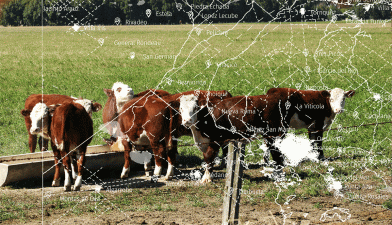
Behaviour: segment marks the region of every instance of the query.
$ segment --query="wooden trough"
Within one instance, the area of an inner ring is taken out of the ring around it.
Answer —
[[[55,169],[54,166],[54,157],[52,151],[41,152],[24,154],[0,157],[0,186],[4,186],[16,182],[34,178],[53,179]],[[85,167],[92,172],[99,170],[103,167],[113,169],[121,169],[124,164],[124,153],[121,151],[114,145],[110,147],[106,145],[98,145],[94,146],[88,146],[86,154],[86,160]],[[132,166],[136,164],[131,164]]]

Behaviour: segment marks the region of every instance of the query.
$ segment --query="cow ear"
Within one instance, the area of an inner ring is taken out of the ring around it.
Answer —
[[[93,104],[93,112],[97,112],[101,110],[102,109],[102,105],[96,102],[94,103]]]
[[[201,99],[198,101],[199,103],[200,108],[203,108],[207,106],[207,100],[205,99]]]
[[[114,94],[112,90],[110,89],[103,89],[105,93],[108,97],[113,97]]]
[[[169,105],[173,108],[178,111],[180,107],[180,102],[175,100],[170,102],[169,101]]]
[[[329,91],[323,90],[322,92],[321,90],[321,95],[324,97],[330,97],[331,96]]]
[[[49,112],[52,117],[53,115],[53,114],[57,107],[58,107],[62,104],[54,104],[56,105],[52,105],[48,106]]]
[[[345,92],[345,96],[348,98],[352,97],[355,93],[355,91],[354,90],[350,90],[350,91]]]
[[[23,109],[22,111],[21,109],[21,114],[24,116],[30,116],[31,110],[27,109]]]

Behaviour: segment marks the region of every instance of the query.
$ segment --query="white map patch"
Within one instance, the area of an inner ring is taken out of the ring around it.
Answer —
[[[275,142],[275,146],[280,149],[281,153],[285,156],[284,164],[286,165],[295,167],[299,165],[302,161],[306,160],[310,160],[318,163],[318,153],[313,148],[311,142],[308,138],[301,136],[295,136],[294,134],[288,133],[284,139],[279,139]]]

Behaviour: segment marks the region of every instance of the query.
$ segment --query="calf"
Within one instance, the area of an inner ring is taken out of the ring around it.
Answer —
[[[71,101],[60,104],[48,106],[44,103],[37,103],[32,110],[22,110],[25,115],[29,114],[32,122],[30,133],[37,135],[39,133],[42,137],[51,139],[51,144],[55,158],[55,174],[52,186],[59,186],[60,182],[60,166],[59,161],[62,161],[64,166],[65,176],[64,188],[66,192],[71,190],[71,168],[72,170],[72,177],[76,180],[73,189],[76,191],[80,190],[82,181],[83,169],[85,162],[85,154],[89,143],[90,143],[93,136],[93,123],[91,118],[84,108],[84,107],[79,104]],[[76,160],[76,154],[77,152],[80,156],[79,160]]]
[[[124,105],[123,110],[119,117],[119,123],[123,136],[119,141],[124,149],[124,154],[125,162],[121,178],[128,178],[130,160],[129,157],[129,152],[132,148],[132,145],[150,145],[153,150],[155,159],[155,165],[154,175],[160,176],[163,161],[167,155],[169,165],[165,179],[170,179],[174,172],[173,167],[177,151],[176,142],[172,137],[178,138],[184,135],[192,135],[192,131],[180,125],[182,117],[178,113],[182,97],[191,94],[197,94],[203,101],[217,103],[225,98],[231,97],[231,94],[226,91],[189,91],[172,95],[160,97],[150,96],[145,96],[131,100]],[[167,123],[170,119],[170,124]],[[205,158],[210,156],[205,155]]]
[[[42,102],[46,104],[46,105],[61,104],[68,101],[73,101],[82,105],[91,117],[93,112],[99,111],[102,107],[100,104],[87,99],[76,99],[78,98],[63,95],[53,94],[43,94],[45,95],[37,94],[33,94],[26,99],[25,104],[24,110],[20,111],[22,112],[25,110],[32,110],[37,103]],[[30,130],[32,122],[30,116],[22,114],[25,119],[25,123],[27,130],[29,134],[29,149],[31,153],[35,152],[37,141],[37,135],[31,134]],[[48,149],[48,140],[44,138],[40,137],[38,141],[41,152]]]

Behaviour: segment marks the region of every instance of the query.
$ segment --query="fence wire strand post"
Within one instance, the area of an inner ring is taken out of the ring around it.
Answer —
[[[225,189],[225,193],[223,205],[222,224],[225,225],[239,224],[239,210],[241,190],[242,186],[243,166],[241,162],[244,160],[245,150],[245,143],[241,142],[229,142],[229,148],[227,162],[226,182]]]

